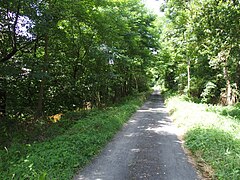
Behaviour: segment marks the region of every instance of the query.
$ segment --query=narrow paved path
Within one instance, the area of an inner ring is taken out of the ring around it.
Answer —
[[[176,134],[177,129],[173,126],[171,121],[164,106],[163,101],[157,90],[150,97],[148,101],[136,112],[124,127],[107,146],[100,155],[100,156],[93,160],[91,164],[81,171],[73,178],[76,180],[136,180],[140,179],[153,180],[194,180],[198,178],[195,170],[189,162],[181,146],[181,143],[177,137]]]

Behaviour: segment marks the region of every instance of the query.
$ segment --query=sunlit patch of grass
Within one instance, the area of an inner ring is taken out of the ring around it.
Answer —
[[[172,114],[172,117],[175,123],[178,127],[183,129],[185,133],[184,137],[186,146],[196,157],[198,161],[203,161],[211,166],[214,170],[214,174],[212,178],[223,179],[240,179],[240,122],[238,119],[238,112],[236,117],[230,114],[237,111],[238,105],[237,108],[233,107],[210,106],[205,104],[197,104],[190,102],[185,101],[183,97],[172,97],[167,100],[166,103],[169,110]]]
[[[78,169],[81,168],[89,162],[94,156],[100,152],[102,148],[115,134],[143,102],[145,100],[146,94],[141,94],[134,97],[126,99],[121,104],[101,110],[96,110],[88,113],[88,117],[77,119],[77,113],[68,113],[58,122],[63,125],[67,130],[60,135],[42,142],[37,142],[29,144],[15,143],[10,147],[0,150],[0,179],[67,179],[71,179]],[[75,123],[68,129],[67,128],[67,123],[72,120],[73,117]]]
[[[232,119],[234,119],[240,122],[240,103],[238,103],[232,106],[223,106],[225,107],[219,106],[209,106],[207,110],[211,112],[214,112],[223,116],[228,117]]]
[[[194,153],[201,153],[201,157],[215,169],[215,177],[219,179],[240,179],[240,143],[239,139],[235,139],[232,134],[215,128],[206,128],[197,127],[199,128],[194,128],[187,132],[185,140],[186,140],[186,146]]]

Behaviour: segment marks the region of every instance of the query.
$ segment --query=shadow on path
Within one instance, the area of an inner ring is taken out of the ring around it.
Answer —
[[[198,179],[196,171],[189,162],[181,146],[181,142],[177,137],[178,130],[173,126],[163,102],[163,100],[158,91],[155,91],[144,105],[131,117],[129,121],[124,127],[107,146],[97,158],[77,175],[73,178],[76,180],[126,180],[131,179],[166,180],[191,180]]]

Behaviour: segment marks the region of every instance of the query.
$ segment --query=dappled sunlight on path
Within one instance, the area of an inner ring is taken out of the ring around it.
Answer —
[[[180,133],[178,130],[172,123],[159,92],[155,90],[149,99],[132,117],[124,127],[108,145],[101,155],[97,158],[87,167],[76,176],[75,179],[89,180],[94,179],[98,179],[111,180],[115,179],[119,180],[130,179],[157,179],[191,180],[198,179],[196,172],[192,166],[188,161],[187,157],[181,147],[181,141],[176,137]]]

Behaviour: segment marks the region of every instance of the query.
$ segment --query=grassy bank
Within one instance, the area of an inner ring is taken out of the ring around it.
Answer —
[[[171,115],[176,125],[184,130],[185,134],[184,137],[185,141],[185,145],[193,154],[196,158],[198,165],[198,167],[202,170],[204,174],[212,179],[240,179],[240,106],[238,105],[231,107],[211,106],[204,104],[197,104],[184,100],[184,97],[175,97],[168,98],[166,101],[167,106]]]
[[[95,110],[91,112],[84,118],[76,116],[76,112],[71,114],[75,114],[74,118],[74,123],[69,123],[73,119],[67,119],[74,116],[65,116],[52,128],[54,135],[51,135],[43,141],[36,141],[32,143],[23,143],[20,141],[13,142],[11,146],[0,150],[0,179],[55,179],[59,180],[62,179],[71,179],[78,169],[87,164],[94,156],[100,152],[102,148],[122,126],[143,102],[147,94],[141,94],[134,97],[128,98],[123,102],[113,107],[110,107],[103,110]]]

